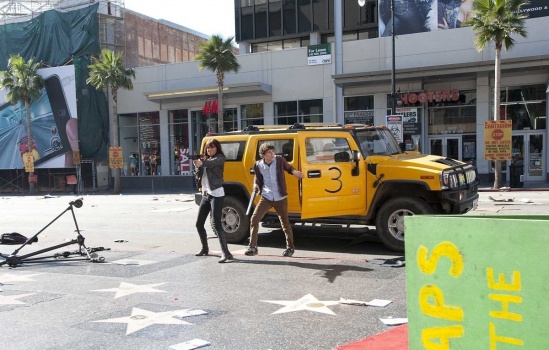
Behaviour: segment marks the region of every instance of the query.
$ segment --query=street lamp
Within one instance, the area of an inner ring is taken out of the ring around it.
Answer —
[[[395,32],[394,9],[394,0],[390,0],[391,20],[391,30],[392,52],[392,57],[391,80],[391,114],[394,115],[396,114],[397,94],[396,90],[395,73]],[[366,4],[366,0],[358,0],[358,6],[362,7]]]

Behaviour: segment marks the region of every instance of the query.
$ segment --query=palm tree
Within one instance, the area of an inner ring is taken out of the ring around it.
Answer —
[[[199,66],[199,70],[202,71],[205,67],[216,73],[218,94],[218,132],[223,132],[223,116],[224,112],[223,107],[223,89],[225,73],[229,72],[233,72],[237,73],[240,67],[238,62],[232,51],[232,47],[231,43],[234,37],[223,40],[220,36],[214,35],[208,41],[201,44],[199,51],[195,59],[200,61]]]
[[[14,105],[20,102],[24,104],[26,115],[27,141],[28,152],[33,153],[33,141],[31,125],[30,100],[39,98],[41,89],[44,85],[43,78],[36,73],[42,63],[34,61],[34,57],[26,61],[19,55],[11,55],[8,64],[7,71],[0,72],[0,89],[5,89],[9,90],[5,99]],[[29,192],[33,194],[35,187],[35,183],[29,181]],[[34,172],[29,172],[29,179],[34,175]]]
[[[133,84],[131,78],[135,78],[135,71],[131,68],[126,69],[121,62],[122,53],[117,53],[107,49],[102,49],[100,58],[92,57],[92,64],[87,67],[90,69],[89,78],[85,81],[97,89],[111,88],[112,110],[112,124],[113,138],[112,147],[119,147],[119,124],[117,110],[117,94],[119,88],[125,88],[129,90],[133,90]],[[118,195],[121,191],[120,175],[121,176],[120,168],[114,168],[114,193]]]
[[[463,24],[471,27],[475,33],[474,43],[479,52],[483,50],[489,42],[494,42],[495,46],[495,69],[494,92],[494,107],[493,112],[495,121],[500,120],[500,101],[501,51],[503,47],[507,51],[516,43],[512,36],[516,34],[526,38],[525,19],[529,16],[520,13],[521,7],[529,3],[527,0],[475,0],[473,7],[473,16]],[[497,189],[501,187],[501,161],[495,160],[495,178],[493,187]]]

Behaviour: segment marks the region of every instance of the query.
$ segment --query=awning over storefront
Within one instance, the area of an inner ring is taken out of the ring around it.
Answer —
[[[165,91],[145,93],[146,98],[150,101],[159,103],[166,102],[171,102],[197,100],[203,100],[211,98],[217,98],[217,86],[212,86],[210,87],[206,87],[190,89],[181,89],[170,91]],[[245,83],[225,85],[223,91],[223,96],[226,98],[232,98],[246,96],[251,96],[272,95],[272,86],[270,85],[259,82],[251,82],[249,83]]]
[[[396,69],[396,79],[400,82],[412,81],[420,79],[424,81],[442,79],[448,79],[449,76],[462,78],[468,76],[475,76],[479,73],[493,73],[494,65],[494,61],[479,61],[468,65],[460,64],[408,68],[406,69]],[[362,72],[339,74],[332,75],[335,85],[342,87],[358,86],[366,84],[377,84],[390,82],[391,78],[391,70],[381,70],[383,71]],[[501,67],[502,73],[521,72],[539,70],[545,70],[549,68],[549,57],[545,56],[536,56],[538,57],[515,59],[503,59]]]

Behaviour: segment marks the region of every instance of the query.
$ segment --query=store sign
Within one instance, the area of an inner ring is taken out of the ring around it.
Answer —
[[[367,125],[372,126],[374,121],[374,112],[372,111],[356,111],[354,112],[345,112],[344,115],[344,120],[345,124],[363,124]]]
[[[512,160],[512,120],[500,120],[498,121],[485,121],[484,136],[484,160]]]
[[[331,54],[331,44],[322,44],[320,45],[313,45],[307,47],[308,59],[308,65],[328,64],[332,63]]]
[[[390,115],[386,117],[386,125],[387,127],[391,132],[397,141],[398,142],[403,142],[403,117],[400,115]]]
[[[403,104],[413,104],[418,102],[422,103],[443,102],[457,102],[460,98],[460,94],[458,89],[454,89],[450,90],[443,90],[425,91],[419,92],[403,93],[399,95]]]

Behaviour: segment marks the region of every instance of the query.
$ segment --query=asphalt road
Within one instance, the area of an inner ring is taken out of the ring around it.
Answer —
[[[227,264],[217,264],[218,256],[194,257],[200,246],[194,225],[197,208],[191,194],[139,195],[119,195],[91,194],[83,196],[83,207],[74,210],[76,222],[88,248],[106,248],[97,253],[105,262],[93,263],[77,254],[58,259],[23,260],[23,264],[15,268],[0,265],[0,314],[2,318],[1,344],[10,344],[10,349],[182,349],[185,342],[197,339],[209,342],[211,349],[328,349],[390,329],[380,319],[406,317],[405,284],[405,268],[379,265],[374,261],[399,257],[376,241],[373,231],[327,227],[301,227],[295,229],[296,254],[291,258],[281,257],[285,240],[281,230],[263,228],[260,232],[258,256],[244,257],[245,245],[228,245],[237,260]],[[18,246],[0,245],[0,253],[21,256],[76,239],[76,227],[68,203],[78,197],[4,196],[0,200],[3,212],[0,232],[18,232],[29,237],[39,232],[39,242],[15,252]],[[517,215],[546,214],[549,203],[547,192],[513,192],[481,192],[478,209],[466,215]],[[391,300],[386,307],[357,306],[338,303],[341,298],[368,301],[375,299]],[[25,258],[45,257],[60,252],[75,252],[78,243]],[[219,255],[219,244],[209,228],[211,254]]]

